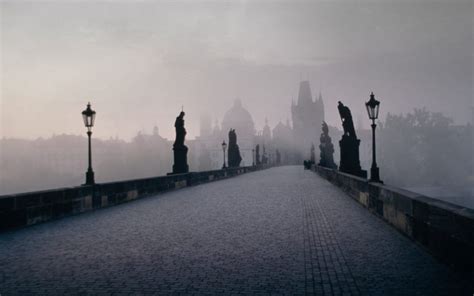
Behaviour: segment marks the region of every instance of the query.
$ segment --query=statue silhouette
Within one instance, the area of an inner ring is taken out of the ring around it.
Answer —
[[[312,143],[310,153],[310,161],[313,165],[315,162],[315,157],[316,159],[315,152],[315,148],[314,143]]]
[[[260,154],[260,147],[257,143],[255,150],[256,165],[261,165]]]
[[[237,144],[237,136],[234,128],[229,131],[229,138],[228,159],[228,163],[229,167],[239,167],[242,159],[240,153],[239,147]]]
[[[266,164],[268,163],[268,158],[266,152],[265,145],[263,145],[263,151],[261,161],[261,163],[265,165]]]
[[[336,169],[337,167],[334,161],[333,155],[334,151],[334,147],[332,143],[331,137],[329,135],[329,130],[328,126],[324,121],[322,124],[322,133],[320,137],[320,146],[319,144],[320,152],[320,160],[319,165],[325,167]]]
[[[174,146],[183,146],[184,144],[186,132],[184,125],[184,115],[185,115],[184,111],[181,111],[181,113],[179,115],[176,119],[175,123],[176,137],[175,141]]]
[[[276,164],[279,165],[281,164],[281,155],[279,150],[277,148],[276,153]]]
[[[368,173],[360,168],[359,150],[360,140],[356,136],[351,113],[350,109],[339,101],[338,104],[338,108],[339,112],[342,122],[344,133],[341,140],[339,141],[340,147],[340,153],[341,157],[339,169],[340,171],[361,177],[366,178]]]
[[[339,112],[342,122],[344,133],[347,136],[356,138],[356,135],[350,109],[346,106],[344,106],[339,100],[338,104],[338,108]]]
[[[185,173],[189,172],[189,168],[187,162],[187,157],[188,147],[184,145],[186,133],[184,120],[185,112],[181,111],[179,115],[176,119],[175,124],[176,138],[174,144],[173,143],[174,159],[173,172],[170,174],[176,174]]]

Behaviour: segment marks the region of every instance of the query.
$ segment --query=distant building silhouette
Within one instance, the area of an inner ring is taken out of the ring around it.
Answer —
[[[233,105],[224,115],[222,122],[222,131],[228,132],[231,129],[235,129],[238,134],[239,147],[242,160],[241,165],[247,166],[252,164],[252,153],[251,151],[255,144],[255,128],[254,121],[251,115],[247,109],[242,105],[241,99],[236,99],[233,104]]]
[[[309,81],[302,81],[299,86],[298,99],[296,104],[292,101],[291,110],[293,125],[293,136],[295,145],[297,150],[301,155],[302,158],[309,158],[308,154],[311,144],[318,141],[320,127],[322,122],[325,121],[324,105],[321,93],[319,93],[318,99],[313,100]]]
[[[293,138],[293,132],[288,120],[285,125],[280,121],[275,127],[272,132],[273,136],[273,146],[278,149],[280,155],[280,159],[281,163],[295,163],[294,157],[295,158]]]
[[[193,141],[188,141],[189,145],[193,148],[189,151],[192,155],[190,161],[194,170],[217,169],[222,167],[222,150],[221,145],[222,141],[228,137],[228,131],[234,129],[238,134],[238,138],[240,154],[242,158],[241,166],[247,166],[252,164],[252,150],[256,142],[255,135],[255,128],[254,121],[248,110],[242,104],[241,99],[236,99],[230,109],[225,112],[220,128],[217,118],[211,131],[210,119],[205,116],[201,117],[200,128],[200,135]],[[209,159],[205,156],[208,152],[210,159],[210,167],[208,167],[209,163]]]
[[[86,168],[87,147],[83,144],[86,139],[82,136],[62,134],[46,138],[39,138],[35,140],[15,139],[0,139],[0,146],[3,150],[0,154],[0,195],[5,194],[48,189],[54,188],[80,185],[83,180],[83,172]],[[172,156],[171,152],[172,142],[158,135],[158,128],[154,128],[149,134],[140,131],[131,141],[120,140],[116,137],[105,140],[97,138],[93,140],[94,146],[93,155],[95,163],[96,179],[97,183],[158,176],[166,174],[172,164]]]

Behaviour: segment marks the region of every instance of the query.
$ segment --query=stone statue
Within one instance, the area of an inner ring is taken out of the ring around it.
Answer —
[[[184,111],[181,111],[179,115],[176,119],[175,123],[176,137],[175,141],[174,146],[183,146],[184,144],[186,132],[184,125],[184,118],[185,114]]]
[[[255,149],[255,153],[256,165],[261,165],[260,157],[260,153],[259,150],[260,146],[257,144]]]
[[[228,166],[231,167],[239,167],[242,159],[240,153],[239,147],[237,144],[237,136],[234,128],[229,131],[229,136],[228,157]]]
[[[339,112],[342,122],[344,133],[341,140],[339,141],[340,147],[340,162],[339,171],[358,176],[363,178],[367,178],[367,171],[361,169],[360,164],[359,153],[359,149],[360,141],[361,140],[357,139],[350,110],[347,106],[344,106],[339,100],[338,104],[338,108]]]
[[[176,137],[175,141],[173,145],[174,157],[174,161],[173,170],[172,174],[189,173],[189,168],[187,162],[187,155],[188,147],[184,145],[185,138],[186,134],[184,119],[185,114],[184,111],[181,111],[175,122]]]
[[[264,165],[268,163],[268,158],[266,152],[265,145],[263,145],[262,161],[261,159],[262,164],[264,164]]]
[[[344,106],[339,100],[338,104],[338,108],[339,112],[342,122],[344,133],[344,135],[348,135],[347,136],[356,138],[356,135],[350,109],[346,106]]]
[[[313,142],[311,146],[310,157],[310,161],[313,165],[315,162],[315,147]]]
[[[333,156],[334,150],[334,146],[333,146],[331,137],[329,135],[329,130],[328,126],[324,121],[322,124],[322,132],[320,138],[320,146],[319,144],[320,152],[320,159],[319,166],[335,169],[337,168],[336,163],[335,165]]]

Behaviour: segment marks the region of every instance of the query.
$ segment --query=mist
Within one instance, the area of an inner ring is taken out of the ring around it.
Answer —
[[[358,130],[367,131],[370,127],[364,104],[372,90],[381,102],[380,123],[381,174],[388,184],[410,188],[424,186],[472,188],[473,58],[473,1],[333,1],[197,1],[160,1],[156,2],[122,1],[43,2],[5,1],[0,4],[1,47],[0,154],[2,161],[0,194],[81,184],[86,166],[86,132],[80,114],[89,100],[98,114],[93,131],[94,157],[98,180],[103,182],[160,175],[169,172],[172,164],[171,144],[174,138],[174,121],[182,108],[186,113],[187,140],[199,140],[203,117],[208,117],[213,130],[216,124],[221,129],[224,116],[238,98],[253,118],[256,134],[264,130],[266,118],[271,131],[279,122],[292,124],[291,103],[297,100],[300,82],[309,80],[314,100],[321,91],[324,102],[325,121],[332,127],[330,134],[337,149],[342,127],[336,104],[340,100],[350,108]],[[461,133],[459,137],[439,145],[430,161],[458,150],[452,168],[442,163],[422,178],[415,179],[417,167],[409,160],[403,168],[396,167],[390,158],[409,154],[412,148],[402,145],[391,151],[387,136],[393,116],[406,116],[422,108],[450,119],[449,126],[444,134],[431,134],[430,139]],[[367,170],[370,166],[370,133],[361,152],[361,161]],[[199,165],[200,154],[196,151],[190,165],[193,170],[220,168],[221,164]],[[318,127],[310,136],[317,145],[321,131]],[[303,157],[307,157],[310,147],[298,147]],[[59,150],[65,156],[49,159],[48,153],[57,155]],[[455,178],[443,178],[443,174],[459,176]],[[301,160],[288,158],[289,164]],[[247,151],[246,165],[251,161]]]
[[[339,99],[353,106],[353,114],[365,117],[363,102],[372,90],[383,99],[382,114],[407,112],[416,107],[430,107],[435,111],[442,111],[460,123],[470,121],[472,100],[472,2],[434,3],[430,1],[404,2],[389,1],[376,4],[368,2],[274,2],[258,1],[224,2],[70,2],[6,2],[1,3],[2,61],[2,136],[34,138],[49,136],[53,133],[83,134],[79,113],[87,101],[92,101],[99,115],[95,136],[104,139],[114,136],[130,140],[138,130],[146,130],[157,124],[165,137],[173,137],[173,119],[182,106],[188,111],[188,136],[193,139],[198,133],[198,121],[202,112],[211,112],[216,119],[221,118],[235,98],[240,98],[254,116],[257,126],[262,128],[266,116],[272,125],[290,117],[288,106],[297,94],[299,80],[311,80],[315,92],[321,89],[327,101],[328,123],[335,125],[340,122],[335,107]]]

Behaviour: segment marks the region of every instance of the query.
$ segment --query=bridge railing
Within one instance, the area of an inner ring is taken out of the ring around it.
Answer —
[[[474,210],[427,197],[417,193],[378,183],[372,183],[364,179],[335,170],[313,165],[311,169],[330,182],[344,190],[349,195],[369,210],[424,247],[436,257],[458,270],[470,272],[474,279]]]
[[[216,170],[163,176],[148,178],[105,183],[86,186],[81,186],[9,195],[0,196],[0,231],[31,225],[63,217],[85,212],[118,204],[159,193],[230,177],[245,173],[268,168],[268,166],[249,166],[251,167],[228,168],[224,170]]]

